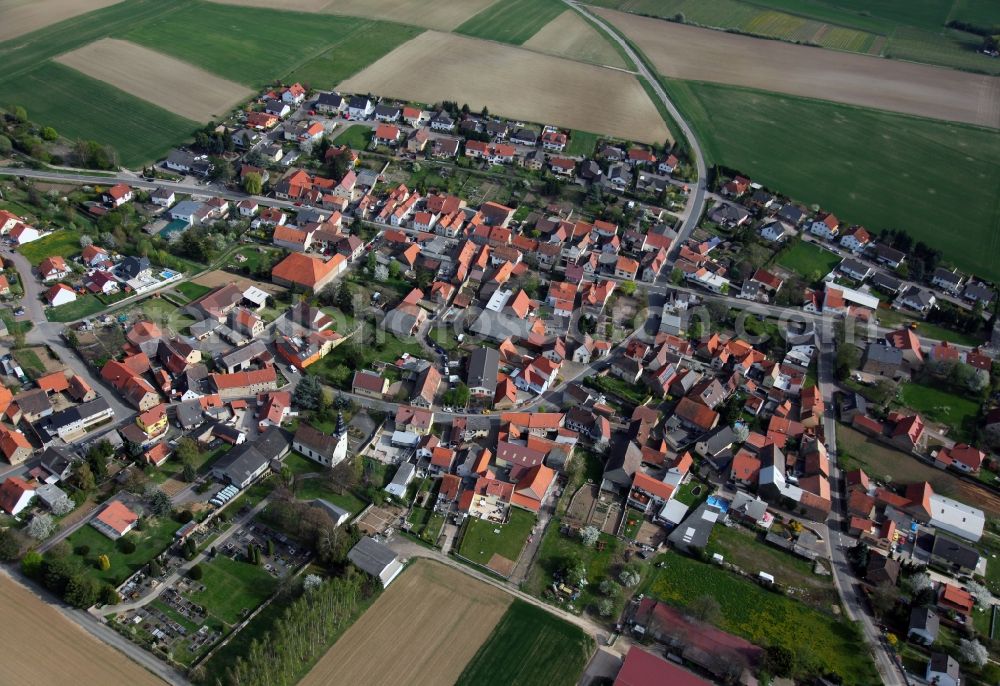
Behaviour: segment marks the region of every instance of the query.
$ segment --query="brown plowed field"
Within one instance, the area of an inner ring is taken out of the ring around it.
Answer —
[[[56,686],[100,684],[105,685],[126,684],[130,686],[163,686],[163,682],[112,648],[92,637],[28,590],[4,574],[0,574],[0,605],[3,609],[3,619],[0,623],[0,643],[4,648],[3,668],[0,672],[0,685]]]
[[[729,84],[945,120],[998,128],[1000,124],[1000,78],[918,64],[759,39],[603,9],[594,9],[637,44],[663,76],[672,78]]]
[[[0,41],[11,39],[76,16],[116,4],[122,0],[0,0]]]
[[[541,54],[511,46],[433,31],[427,31],[397,48],[374,64],[340,84],[339,88],[349,92],[365,92],[428,103],[450,100],[468,104],[476,112],[485,105],[491,112],[508,117],[651,143],[661,143],[670,138],[669,133],[657,110],[635,77],[628,73]]]
[[[334,645],[301,682],[299,686],[383,686],[435,686],[455,683],[469,661],[488,638],[511,602],[511,597],[503,591],[436,562],[419,560],[401,574],[366,612]]]
[[[232,108],[254,94],[250,89],[175,58],[124,40],[105,38],[58,57],[56,61],[174,113],[195,121],[205,122],[226,114]]]
[[[212,0],[222,4],[226,4],[296,11],[336,14],[391,21],[442,30],[452,30],[497,1],[494,0],[365,0]]]

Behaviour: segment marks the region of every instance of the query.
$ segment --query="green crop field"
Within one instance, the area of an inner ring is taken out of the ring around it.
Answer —
[[[898,227],[939,250],[954,265],[988,279],[1000,278],[1000,263],[994,258],[1000,251],[1000,206],[995,189],[1000,188],[1000,132],[743,88],[663,79],[668,91],[695,129],[710,162],[741,170],[756,181],[806,204],[817,204],[835,213],[842,222],[861,223],[874,232]]]
[[[874,3],[869,0],[591,0],[593,4],[645,15],[670,19],[682,14],[685,22],[725,30],[730,30],[793,42],[813,43],[822,47],[861,53],[875,54],[994,74],[1000,73],[1000,61],[976,53],[983,39],[975,34],[945,28],[949,21],[961,21],[984,27],[1000,25],[1000,4],[989,0],[884,0]]]
[[[519,45],[523,44],[543,27],[566,10],[566,5],[560,0],[499,0],[458,27],[455,31],[469,36]]]
[[[489,638],[469,663],[458,679],[456,686],[571,686],[577,682],[594,648],[593,640],[580,629],[550,614],[546,611],[515,599]]]
[[[776,644],[787,648],[795,654],[799,664],[808,663],[811,673],[836,673],[846,686],[878,683],[878,678],[868,652],[857,648],[862,640],[857,629],[846,621],[813,609],[804,603],[786,596],[766,590],[723,569],[674,553],[659,556],[648,580],[640,587],[640,591],[665,602],[684,608],[706,595],[714,598],[720,605],[719,627],[761,646]],[[807,643],[802,641],[803,636],[811,637]]]
[[[837,255],[805,241],[799,241],[793,243],[780,253],[776,261],[778,265],[797,273],[806,279],[814,281],[819,280],[835,268],[841,261]]]
[[[113,145],[119,154],[123,166],[137,166],[163,155],[172,147],[187,138],[199,127],[198,123],[188,120],[62,65],[46,62],[37,68],[14,79],[0,82],[4,103],[24,106],[33,122],[55,127],[61,135],[70,139],[85,139]]]
[[[459,552],[462,556],[479,564],[486,565],[495,553],[512,561],[516,562],[536,520],[532,513],[516,508],[511,508],[508,523],[501,525],[474,517],[469,518],[463,535]],[[494,533],[497,529],[501,533]]]
[[[297,71],[297,76],[315,86],[329,86],[354,73],[421,30],[351,17],[301,13],[200,2],[188,2],[177,12],[147,21],[122,33],[118,37],[133,41],[199,66],[226,78],[255,87],[259,87]]]
[[[190,593],[190,600],[204,606],[207,612],[224,622],[231,625],[238,623],[244,617],[244,611],[252,611],[271,595],[279,582],[261,567],[240,561],[236,561],[224,556],[219,556],[211,562],[202,563],[203,577],[199,582],[205,587],[205,591]]]
[[[423,31],[419,28],[358,18],[312,14],[215,4],[198,0],[126,0],[116,5],[76,17],[0,45],[0,105],[23,105],[34,123],[53,127],[66,138],[93,140],[116,147],[122,166],[135,167],[164,155],[170,148],[185,141],[200,125],[75,71],[49,61],[53,57],[108,36],[129,40],[191,63],[224,77],[256,88],[280,79],[300,80],[311,87],[331,87]]]

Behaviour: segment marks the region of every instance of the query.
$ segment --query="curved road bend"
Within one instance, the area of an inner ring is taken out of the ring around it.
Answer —
[[[615,28],[574,0],[564,0],[564,2],[601,28],[620,46],[636,66],[638,72],[649,84],[656,96],[667,110],[686,138],[696,165],[697,179],[688,204],[687,216],[683,221],[677,236],[671,247],[668,263],[661,271],[661,275],[668,274],[681,244],[687,239],[700,220],[707,198],[707,168],[700,144],[691,127],[667,95],[657,79],[645,62]]]

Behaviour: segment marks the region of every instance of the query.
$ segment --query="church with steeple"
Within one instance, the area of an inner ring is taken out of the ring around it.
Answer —
[[[332,434],[325,434],[311,426],[303,423],[298,428],[292,441],[292,449],[306,457],[322,465],[330,467],[336,466],[347,457],[348,438],[346,426],[342,413],[338,413],[336,428]]]

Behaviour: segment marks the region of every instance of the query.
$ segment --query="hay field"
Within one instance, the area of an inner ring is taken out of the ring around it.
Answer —
[[[92,637],[63,616],[59,611],[4,574],[0,574],[0,607],[4,607],[4,620],[0,625],[0,643],[6,648],[0,684],[30,684],[34,686],[63,686],[67,684],[128,684],[132,686],[163,686],[162,681],[107,645]]]
[[[391,21],[440,30],[452,30],[498,0],[450,0],[446,2],[431,0],[211,0],[223,4],[295,11],[336,14]]]
[[[92,77],[110,84],[130,94],[193,121],[206,122],[225,114],[232,108],[253,95],[252,90],[237,83],[224,79],[185,62],[128,41],[106,38],[57,57],[56,61]]]
[[[503,591],[436,562],[419,560],[398,577],[368,610],[334,645],[301,682],[299,686],[329,686],[363,684],[370,686],[405,684],[409,686],[434,686],[454,683],[468,663],[490,636],[511,603],[511,597]]]
[[[605,37],[578,13],[572,10],[567,10],[550,22],[522,45],[526,48],[554,55],[601,65],[606,65],[624,68],[628,66],[623,58]]]
[[[428,31],[396,49],[374,64],[340,84],[340,89],[350,92],[368,92],[422,102],[452,100],[468,104],[477,111],[485,105],[493,112],[504,116],[645,142],[662,142],[671,137],[657,110],[637,80],[629,74],[494,43],[487,43],[457,35]]]
[[[672,78],[737,85],[932,118],[997,128],[1000,124],[1000,79],[941,68],[792,45],[725,33],[608,10],[595,10],[638,45],[661,73]]]
[[[0,0],[0,41],[9,40],[56,23],[89,12],[116,4],[122,0]]]

